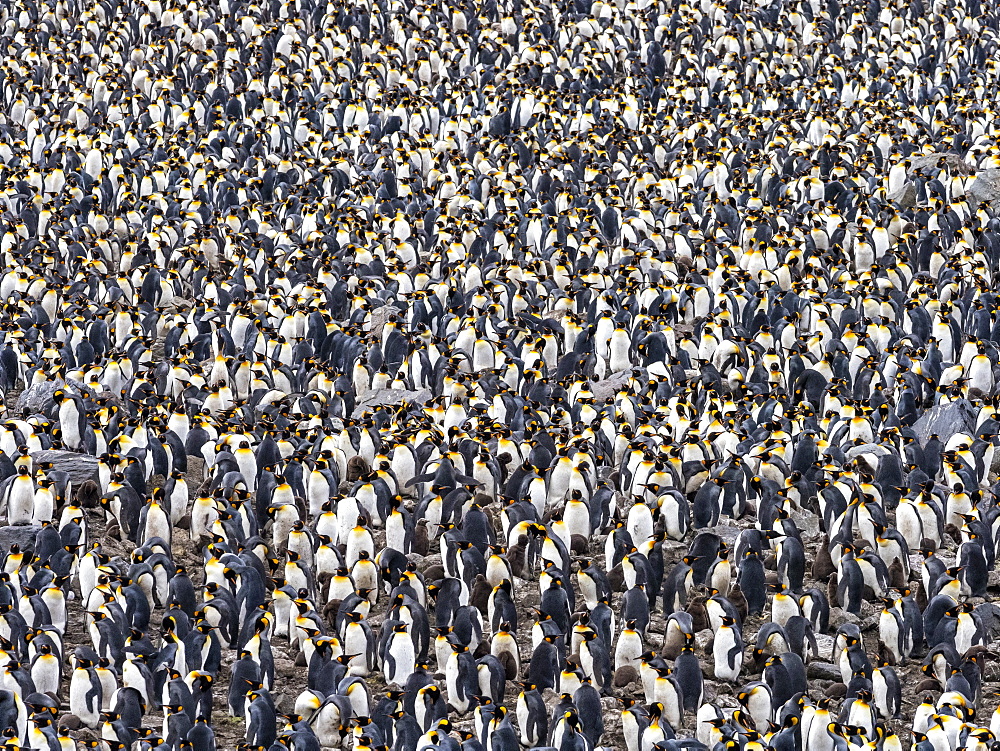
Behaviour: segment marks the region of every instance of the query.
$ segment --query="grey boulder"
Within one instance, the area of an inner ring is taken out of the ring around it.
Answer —
[[[19,396],[17,404],[18,411],[31,414],[42,413],[52,405],[54,392],[67,386],[63,379],[50,380],[26,388]]]
[[[85,454],[60,450],[43,450],[30,454],[36,463],[51,462],[55,470],[68,472],[70,480],[74,483],[81,483],[97,477],[99,461],[96,457]]]
[[[0,554],[6,554],[14,543],[20,546],[21,550],[26,552],[33,551],[36,538],[41,529],[41,525],[34,525],[27,524],[23,525],[7,525],[0,527]]]
[[[971,200],[968,202],[974,206],[982,203],[992,203],[1000,201],[1000,169],[988,169],[977,173],[976,178],[968,190],[968,194]]]
[[[406,402],[414,402],[423,403],[429,400],[432,396],[430,391],[426,389],[414,391],[395,389],[379,389],[368,393],[358,400],[357,406],[363,408],[374,408],[387,405],[397,405]]]
[[[593,382],[591,390],[597,404],[603,404],[606,399],[614,397],[625,383],[626,384],[634,375],[633,370],[623,370],[615,373],[603,380]]]
[[[983,625],[983,629],[988,639],[993,639],[1000,634],[1000,606],[991,602],[986,602],[975,607],[974,614],[979,617]]]
[[[922,446],[931,435],[937,435],[942,442],[947,442],[955,433],[966,432],[971,433],[975,425],[977,415],[971,404],[963,399],[943,404],[936,405],[923,414],[912,426]]]

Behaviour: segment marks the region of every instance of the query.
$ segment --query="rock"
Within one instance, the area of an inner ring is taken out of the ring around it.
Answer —
[[[890,450],[885,447],[877,444],[863,444],[850,447],[845,453],[845,457],[850,460],[862,454],[872,454],[878,457],[890,454]]]
[[[204,458],[192,457],[189,456],[187,460],[187,474],[190,482],[197,483],[201,483],[205,477],[204,464]]]
[[[373,409],[381,406],[396,405],[406,402],[416,402],[423,403],[431,399],[431,392],[426,389],[415,391],[391,389],[379,389],[368,393],[359,399],[356,406],[362,409]]]
[[[843,679],[839,668],[831,663],[819,661],[810,661],[807,666],[807,676],[811,679],[827,680],[839,682]]]
[[[859,626],[862,631],[869,631],[877,628],[881,611],[866,600],[861,603],[860,621]]]
[[[829,626],[831,631],[835,631],[846,623],[860,624],[861,618],[838,607],[830,609]]]
[[[994,481],[1000,472],[1000,452],[994,452],[988,474],[991,485]]]
[[[621,702],[613,696],[605,696],[601,698],[601,705],[604,709],[605,712],[613,712],[622,708]]]
[[[291,711],[294,706],[294,699],[287,694],[281,693],[274,697],[275,708],[280,712],[286,712]]]
[[[991,602],[987,602],[979,605],[974,609],[974,613],[980,617],[983,627],[988,639],[991,640],[1000,634],[1000,606]]]
[[[90,398],[94,397],[95,395],[91,389],[81,382],[77,380],[67,378],[65,381],[65,388],[70,391],[74,391],[82,396]],[[111,392],[100,392],[103,394],[111,394]],[[121,400],[119,399],[117,404],[121,405]]]
[[[818,652],[820,656],[828,656],[832,654],[835,641],[832,636],[825,634],[815,633]]]
[[[442,563],[442,559],[440,554],[427,555],[423,556],[411,553],[408,557],[408,560],[415,563],[420,571],[425,572],[430,568],[434,566],[440,566]]]
[[[734,687],[729,682],[719,682],[714,680],[714,666],[710,671],[713,677],[706,675],[705,686],[711,691],[706,691],[706,695],[715,694],[714,702],[720,709],[735,709],[742,706],[734,694]]]
[[[734,543],[739,536],[742,530],[736,526],[724,524],[719,524],[712,528],[712,531],[722,539],[728,543]]]
[[[602,466],[597,471],[598,480],[607,481],[611,480],[613,475],[617,475],[616,471],[613,467],[607,466]],[[1000,462],[1000,458],[995,461]]]
[[[543,701],[549,710],[561,701],[560,695],[551,688],[545,688],[541,693]]]
[[[988,169],[977,173],[976,178],[968,190],[969,202],[972,206],[977,206],[981,203],[992,203],[1000,201],[1000,169]]]
[[[35,540],[41,529],[41,525],[7,525],[0,528],[0,553],[6,553],[14,543],[19,545],[22,551],[33,551]]]
[[[598,405],[601,404],[609,398],[613,398],[621,388],[633,375],[633,370],[625,370],[612,374],[607,378],[593,383],[591,390]]]
[[[276,658],[274,660],[276,672],[280,676],[289,678],[297,676],[299,672],[296,667],[298,658],[297,654],[294,660],[290,659],[284,659]]]
[[[195,302],[191,300],[175,294],[172,299],[168,302],[159,306],[162,310],[169,311],[180,309],[187,309],[195,306]]]
[[[682,540],[676,540],[667,538],[662,542],[661,549],[664,553],[665,560],[671,560],[680,559],[686,552],[688,544]]]
[[[792,511],[791,517],[802,534],[806,538],[814,538],[821,534],[821,521],[819,516],[807,510],[801,509]]]
[[[57,389],[65,389],[72,390],[62,378],[57,379],[37,384],[25,389],[18,397],[17,408],[20,412],[29,414],[42,413],[53,404],[52,395]]]
[[[381,334],[382,330],[391,316],[400,313],[399,309],[392,305],[385,305],[371,311],[370,321],[364,325],[366,330]]]
[[[30,454],[36,463],[52,462],[54,470],[68,472],[72,483],[81,483],[98,477],[98,459],[91,455],[61,450],[43,450]]]
[[[708,653],[711,645],[714,640],[715,633],[710,629],[703,629],[695,634],[695,638],[696,652]]]
[[[944,160],[944,165],[955,175],[971,175],[974,171],[974,167],[957,154],[945,152],[936,152],[926,155],[910,157],[907,175],[912,176],[919,174],[927,177],[936,176],[939,170],[939,161]]]
[[[897,204],[902,208],[911,208],[916,205],[916,191],[915,187],[912,183],[908,182],[894,192],[888,195],[888,200]]]
[[[940,404],[933,407],[925,413],[914,423],[913,428],[921,445],[925,444],[931,434],[935,434],[945,443],[955,434],[961,432],[972,432],[977,418],[974,408],[965,400],[957,400],[944,404]]]

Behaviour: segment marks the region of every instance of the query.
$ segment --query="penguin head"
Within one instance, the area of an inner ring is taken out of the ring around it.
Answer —
[[[566,724],[578,732],[582,732],[582,724],[578,715],[575,711],[567,710],[563,716]]]
[[[993,743],[996,739],[996,735],[987,728],[979,728],[972,731],[970,735],[982,743],[987,744]]]

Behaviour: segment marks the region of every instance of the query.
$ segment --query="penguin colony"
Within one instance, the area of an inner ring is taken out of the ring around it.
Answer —
[[[38,532],[5,550],[0,578],[0,732],[5,749],[470,751],[711,749],[976,751],[998,748],[992,603],[1000,513],[996,504],[999,216],[983,186],[998,168],[998,6],[981,0],[428,2],[424,0],[9,1],[0,8],[2,201],[0,511],[11,533]],[[73,480],[66,463],[88,455],[93,479]],[[294,678],[276,672],[277,655],[297,661]]]

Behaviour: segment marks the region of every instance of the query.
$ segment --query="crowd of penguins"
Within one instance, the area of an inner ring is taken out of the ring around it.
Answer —
[[[0,509],[10,534],[33,536],[0,552],[0,745],[8,751],[322,751],[717,750],[732,751],[984,751],[1000,747],[991,593],[1000,525],[997,478],[1000,219],[997,199],[1000,7],[985,0],[11,0],[0,5]],[[95,467],[92,479],[72,481],[66,458]],[[295,680],[275,669],[293,659]]]

